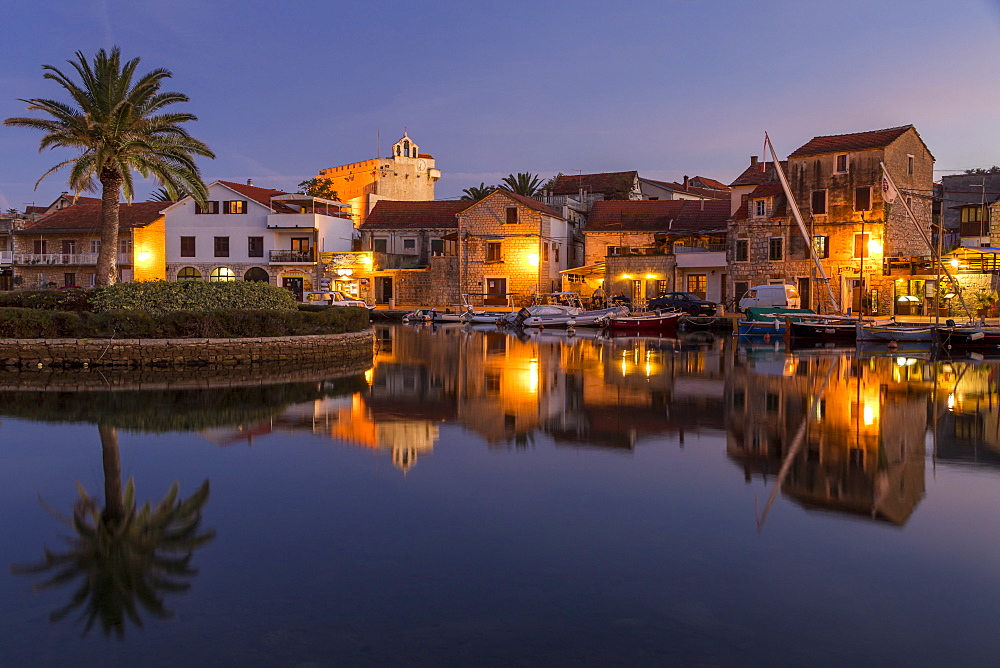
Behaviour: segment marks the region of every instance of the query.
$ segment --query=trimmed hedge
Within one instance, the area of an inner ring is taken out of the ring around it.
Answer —
[[[297,303],[289,290],[266,283],[241,281],[225,282],[183,281],[172,282],[161,281],[121,283],[91,290],[89,302],[91,311],[102,312],[117,310],[140,311],[151,314],[163,314],[176,311],[213,311],[223,309],[240,309],[296,311]]]
[[[0,338],[248,338],[295,335],[330,334],[362,331],[369,326],[369,310],[359,307],[337,307],[318,312],[293,310],[255,309],[223,309],[192,311],[175,311],[159,314],[144,313],[139,311],[110,310],[98,313],[51,311],[28,308],[0,308]]]
[[[64,290],[30,290],[0,291],[0,307],[9,307],[78,312],[90,310],[89,299],[92,291],[81,289],[68,289]]]

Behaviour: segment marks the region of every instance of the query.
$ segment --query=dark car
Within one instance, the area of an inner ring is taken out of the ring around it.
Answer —
[[[705,300],[690,292],[672,292],[650,299],[647,307],[652,310],[679,310],[691,315],[715,315],[719,304]]]

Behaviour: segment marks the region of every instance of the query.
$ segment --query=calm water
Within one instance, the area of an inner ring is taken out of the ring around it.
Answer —
[[[0,376],[0,563],[0,665],[239,665],[798,664],[997,664],[1000,650],[1000,401],[997,364],[823,351],[792,354],[734,349],[728,340],[597,339],[554,332],[517,338],[499,332],[379,326],[375,369],[350,377],[309,369],[293,383],[259,379],[42,373]],[[61,523],[79,504],[78,482],[103,512],[106,481],[114,482],[114,454],[120,463],[122,487],[133,478],[136,502],[158,504],[176,480],[185,500],[208,480],[211,496],[176,509],[169,531],[137,531],[155,522],[136,516],[116,540]]]

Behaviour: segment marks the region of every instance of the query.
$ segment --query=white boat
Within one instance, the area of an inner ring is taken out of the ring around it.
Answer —
[[[436,309],[417,309],[402,316],[402,322],[407,323],[432,322],[436,320],[438,315]]]
[[[508,317],[506,322],[515,326],[530,327],[573,327],[602,326],[609,318],[621,315],[626,315],[629,311],[624,307],[614,307],[592,311],[587,311],[578,307],[553,304],[543,304],[524,308]]]

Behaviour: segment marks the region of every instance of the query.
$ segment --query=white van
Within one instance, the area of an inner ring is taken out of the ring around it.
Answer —
[[[750,307],[778,308],[797,309],[801,308],[801,300],[796,287],[788,284],[775,284],[773,285],[762,285],[750,288],[739,301],[739,307],[743,309]]]

